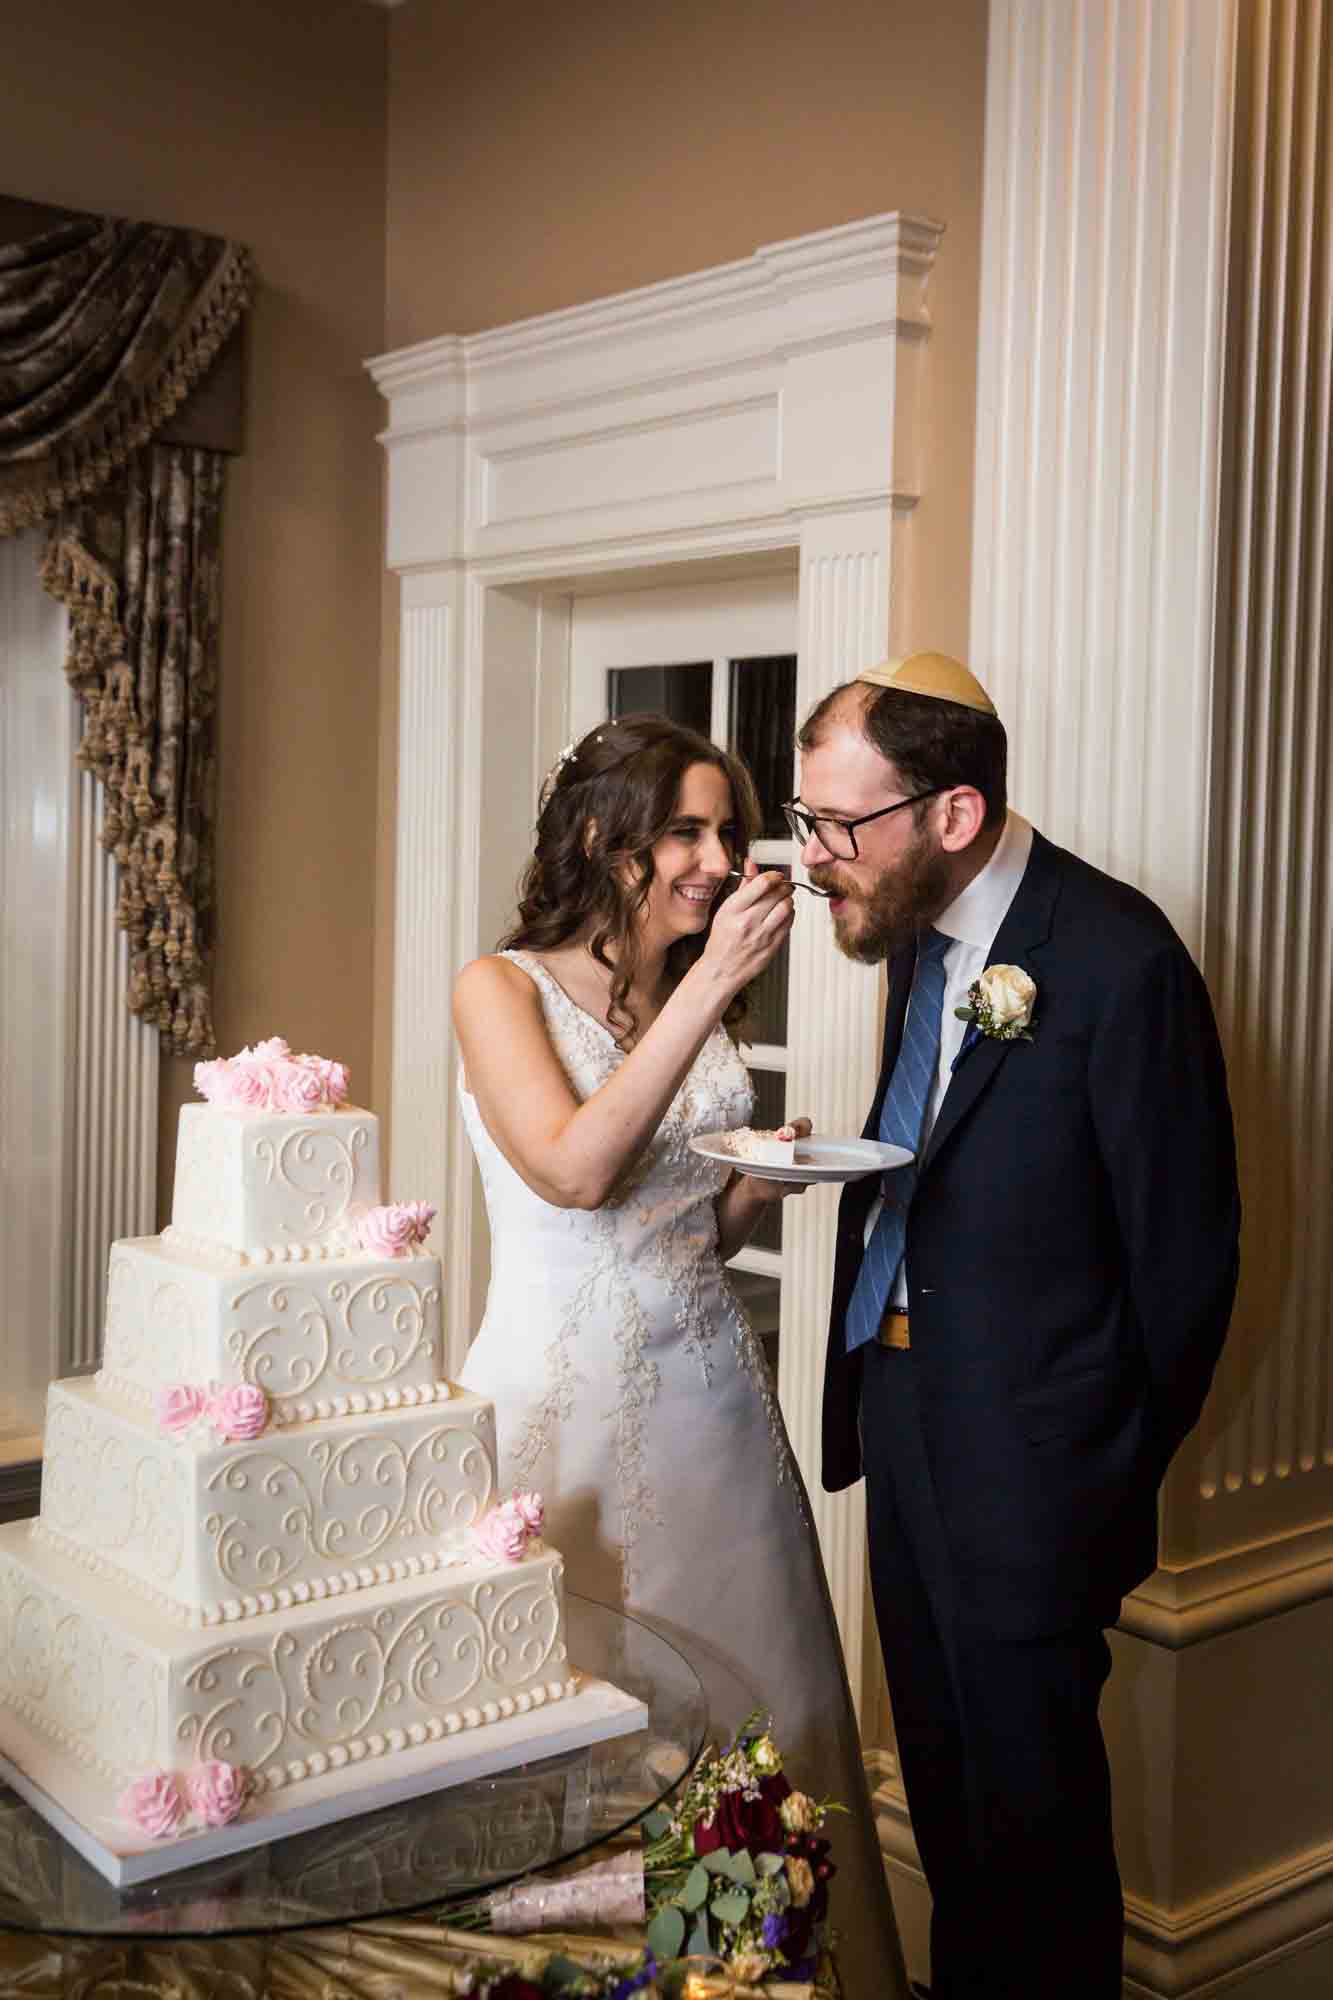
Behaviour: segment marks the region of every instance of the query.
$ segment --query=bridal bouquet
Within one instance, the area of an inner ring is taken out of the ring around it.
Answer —
[[[603,1995],[618,2000],[749,1994],[765,1982],[815,1982],[827,1957],[828,1884],[835,1871],[822,1830],[827,1814],[844,1808],[792,1789],[762,1710],[752,1713],[727,1749],[702,1761],[672,1810],[658,1807],[642,1821],[643,1847],[637,1852],[617,1852],[567,1875],[529,1877],[449,1912],[447,1923],[465,1930],[485,1928],[497,1940],[580,1929],[638,1928],[647,1916],[646,1951],[637,1961],[596,1977],[574,1967],[557,1952],[539,1974],[498,1968],[474,1990],[486,2000],[536,2000],[536,1995]]]
[[[768,1978],[812,1980],[826,1940],[829,1881],[835,1871],[821,1829],[829,1811],[842,1809],[794,1790],[783,1773],[781,1755],[758,1710],[748,1718],[727,1750],[701,1763],[672,1813],[662,1808],[644,1819],[644,1872],[650,1918],[647,1945],[659,1961],[669,1961],[683,1952],[723,1958],[733,1979],[750,1986]]]

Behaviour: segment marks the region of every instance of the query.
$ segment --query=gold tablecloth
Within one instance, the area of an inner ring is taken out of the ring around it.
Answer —
[[[454,1996],[468,1992],[471,1970],[483,1959],[537,1978],[548,1957],[557,1952],[593,1970],[635,1966],[642,1952],[642,1934],[626,1929],[613,1936],[548,1933],[521,1939],[453,1929],[419,1918],[283,1934],[271,1938],[161,1942],[81,1940],[0,1934],[0,1995],[17,2000],[416,2000],[416,1996]],[[725,1978],[707,1980],[703,1991],[726,2000],[837,2000],[837,1975],[830,1964],[817,1983],[769,1982],[758,1989],[737,1986]]]

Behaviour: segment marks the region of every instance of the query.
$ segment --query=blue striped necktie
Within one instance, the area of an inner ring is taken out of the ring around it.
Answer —
[[[886,1143],[902,1146],[919,1155],[924,1116],[938,1069],[945,976],[944,957],[952,939],[929,928],[919,937],[917,964],[898,1055],[881,1111],[878,1136]],[[846,1349],[851,1352],[875,1337],[888,1301],[892,1298],[905,1248],[907,1217],[916,1181],[919,1160],[883,1175],[883,1205],[861,1263],[846,1315]]]

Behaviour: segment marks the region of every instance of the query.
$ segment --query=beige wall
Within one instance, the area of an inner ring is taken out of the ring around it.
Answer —
[[[216,1026],[223,1050],[272,1031],[343,1058],[369,1093],[375,995],[372,966],[380,631],[381,471],[374,435],[380,408],[360,364],[383,346],[386,16],[360,0],[233,0],[203,8],[156,0],[63,0],[57,8],[7,6],[3,33],[0,192],[72,208],[106,211],[232,235],[251,246],[261,281],[248,332],[246,452],[230,464],[224,542]],[[178,1105],[189,1092],[189,1065],[164,1066],[164,1196]]]
[[[389,1098],[396,591],[380,589],[382,406],[360,370],[365,356],[447,332],[468,332],[749,254],[757,245],[895,207],[924,211],[949,225],[933,285],[932,393],[936,420],[919,523],[908,638],[961,651],[966,644],[986,0],[725,0],[654,7],[637,0],[517,0],[489,7],[414,0],[388,14],[362,0],[235,0],[204,11],[155,0],[72,0],[58,11],[6,9],[0,193],[195,226],[236,236],[252,246],[262,282],[248,337],[246,454],[230,466],[225,553],[216,1022],[224,1050],[274,1029],[349,1060],[356,1088],[383,1111]],[[176,1111],[189,1089],[187,1064],[167,1064],[162,1110],[165,1200]]]
[[[896,208],[925,212],[948,225],[932,288],[931,373],[935,420],[905,636],[912,642],[966,652],[987,0],[624,0],[501,0],[488,7],[410,0],[390,17],[387,344],[395,348],[446,333],[467,333],[749,255],[758,245]]]

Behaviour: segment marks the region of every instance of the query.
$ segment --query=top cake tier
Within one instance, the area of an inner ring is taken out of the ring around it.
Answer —
[[[351,1106],[308,1113],[254,1109],[214,1102],[183,1107],[179,1118],[172,1227],[193,1249],[215,1246],[249,1262],[278,1262],[337,1254],[351,1247],[355,1216],[380,1203],[378,1122],[373,1114]]]

